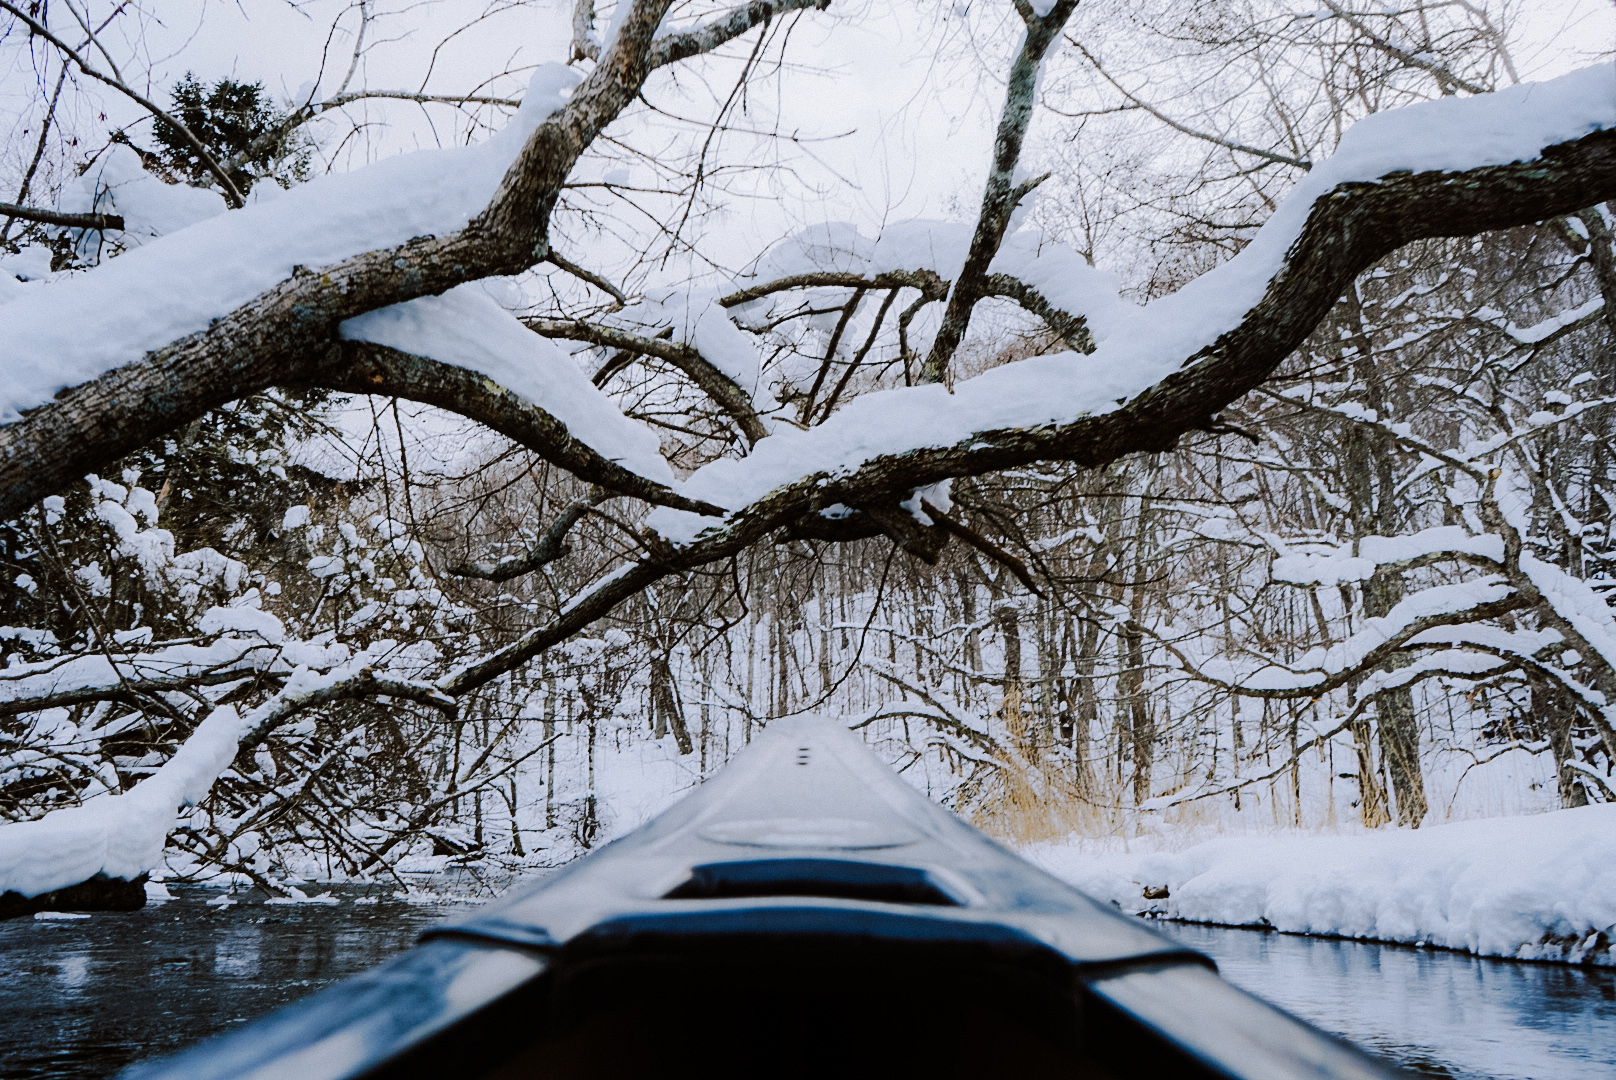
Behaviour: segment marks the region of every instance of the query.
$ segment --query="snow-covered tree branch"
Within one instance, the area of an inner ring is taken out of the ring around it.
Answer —
[[[971,96],[983,133],[957,221],[876,212],[849,223],[815,209],[836,169],[810,170],[818,143],[751,97],[787,69],[789,26],[812,26],[833,43],[848,19],[825,0],[757,0],[740,6],[625,0],[600,21],[586,0],[558,27],[547,62],[458,81],[465,94],[369,87],[356,74],[378,39],[362,4],[334,75],[278,100],[219,81],[258,110],[232,142],[215,140],[203,82],[118,128],[45,209],[30,173],[2,214],[28,222],[30,244],[0,259],[0,512],[13,567],[0,710],[15,786],[0,810],[30,826],[150,787],[167,809],[147,821],[219,865],[263,875],[271,822],[298,815],[357,874],[420,842],[463,854],[477,847],[444,824],[507,790],[516,849],[519,770],[568,746],[588,776],[575,836],[595,835],[595,728],[643,708],[654,731],[706,766],[708,719],[741,725],[830,702],[871,731],[924,724],[908,749],[959,769],[961,806],[1065,799],[1150,814],[1275,782],[1349,742],[1364,822],[1425,820],[1418,703],[1431,686],[1555,702],[1557,728],[1517,739],[1550,755],[1568,801],[1616,762],[1616,630],[1606,604],[1605,451],[1579,443],[1575,477],[1550,460],[1563,441],[1604,431],[1616,388],[1606,360],[1563,388],[1533,381],[1616,324],[1616,258],[1603,202],[1616,196],[1616,69],[1604,64],[1488,93],[1507,69],[1482,34],[1449,54],[1404,49],[1385,21],[1345,5],[1252,28],[1255,64],[1283,50],[1342,80],[1341,39],[1382,63],[1350,94],[1249,79],[1273,97],[1248,114],[1217,93],[1221,68],[1189,88],[1147,85],[1075,2],[1001,5],[999,25],[974,22],[993,94]],[[311,162],[339,160],[319,127],[350,108],[439,108],[465,122],[446,143],[308,179]],[[1197,164],[1179,187],[1083,140],[1107,117],[1184,135]],[[74,33],[0,2],[81,75],[93,59]],[[1143,238],[1167,219],[1188,257],[1107,246],[1133,209]],[[1286,765],[1253,764],[1240,709],[1257,708]],[[1115,747],[1107,794],[1090,758],[1102,729]],[[209,765],[153,785],[192,745]],[[330,778],[343,769],[373,770],[363,799]],[[1191,746],[1164,792],[1168,746]],[[760,647],[772,671],[761,691],[750,675]],[[140,123],[177,148],[144,150]],[[1518,292],[1512,259],[1542,278]],[[1528,256],[1493,254],[1528,236]]]

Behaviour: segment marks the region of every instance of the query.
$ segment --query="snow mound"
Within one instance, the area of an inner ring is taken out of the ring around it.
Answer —
[[[1086,853],[1075,846],[1044,846],[1024,853],[1035,862],[1090,895],[1134,913],[1236,926],[1269,926],[1280,931],[1439,946],[1484,955],[1616,966],[1616,805],[1598,805],[1520,817],[1466,821],[1430,827],[1337,835],[1287,835],[1216,839],[1176,853]]]

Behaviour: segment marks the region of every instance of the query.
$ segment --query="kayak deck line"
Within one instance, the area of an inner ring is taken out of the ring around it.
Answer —
[[[426,931],[416,949],[241,1030],[123,1074],[126,1080],[348,1080],[414,1076],[603,1077],[699,1073],[714,1076],[990,1075],[1365,1080],[1402,1074],[1221,980],[1212,961],[1035,868],[910,787],[840,724],[809,718],[776,721],[713,777],[651,822],[483,910]]]

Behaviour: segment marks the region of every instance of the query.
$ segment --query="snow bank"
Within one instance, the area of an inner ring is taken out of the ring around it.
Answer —
[[[958,384],[953,395],[939,386],[905,388],[864,395],[841,409],[823,425],[808,432],[782,431],[761,442],[747,460],[715,462],[692,474],[683,493],[736,510],[783,484],[811,475],[851,472],[869,459],[919,448],[952,446],[978,431],[1037,427],[1110,412],[1178,369],[1184,360],[1235,327],[1263,295],[1317,200],[1344,182],[1373,181],[1395,171],[1460,170],[1535,158],[1544,147],[1616,126],[1616,65],[1602,63],[1547,82],[1520,85],[1492,94],[1429,102],[1369,116],[1348,130],[1333,157],[1314,166],[1241,253],[1165,297],[1117,316],[1095,354],[1042,356],[1008,364]],[[675,543],[689,543],[714,521],[661,507],[650,516],[650,525]],[[1082,306],[1041,276],[1037,282],[1057,302]],[[866,261],[848,269],[873,265],[879,252],[853,252]],[[938,263],[947,267],[953,254],[938,251]]]
[[[1229,925],[1265,925],[1283,931],[1441,946],[1486,955],[1616,966],[1616,805],[1598,805],[1529,816],[1459,822],[1416,830],[1389,830],[1341,835],[1287,835],[1216,839],[1176,853],[1086,853],[1077,846],[1046,845],[1024,853],[1034,862],[1098,899],[1110,901],[1130,912]]]
[[[234,757],[245,722],[233,707],[223,706],[209,714],[176,753],[157,772],[125,794],[98,797],[80,806],[53,811],[37,820],[0,826],[0,893],[12,890],[28,898],[85,881],[99,873],[132,881],[159,864],[169,832],[176,826],[179,809],[201,800]]]

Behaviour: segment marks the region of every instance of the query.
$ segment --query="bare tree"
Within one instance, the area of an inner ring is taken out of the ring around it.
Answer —
[[[459,226],[280,270],[253,296],[193,321],[151,347],[77,374],[50,399],[19,401],[0,433],[0,516],[17,516],[82,477],[233,400],[274,388],[329,390],[423,403],[473,420],[523,447],[553,472],[548,522],[523,551],[464,552],[453,572],[477,582],[503,583],[553,567],[583,521],[602,526],[597,563],[538,609],[541,616],[486,653],[397,679],[366,665],[331,665],[315,690],[288,676],[237,731],[235,746],[251,750],[300,711],[329,701],[392,696],[450,710],[631,605],[646,605],[654,720],[691,748],[690,710],[673,674],[687,619],[657,588],[733,565],[768,541],[852,543],[879,537],[927,565],[962,547],[994,576],[972,633],[1000,637],[1003,738],[963,724],[960,709],[912,677],[903,684],[964,753],[991,760],[1002,782],[1027,784],[1052,706],[1025,679],[1065,679],[1065,664],[1026,664],[1025,642],[1052,656],[1056,646],[1025,632],[1009,583],[1034,584],[1027,561],[988,534],[1012,531],[993,506],[958,514],[947,486],[1051,461],[1094,470],[1139,454],[1165,454],[1194,432],[1220,433],[1223,411],[1272,379],[1368,269],[1411,243],[1517,227],[1576,212],[1616,195],[1616,116],[1570,76],[1566,109],[1515,116],[1521,149],[1392,172],[1366,141],[1332,167],[1301,137],[1261,159],[1308,172],[1306,181],[1244,252],[1152,313],[1129,316],[1083,260],[1011,225],[1018,208],[1045,179],[1018,172],[1038,101],[1039,73],[1078,5],[1014,6],[1021,23],[979,207],[969,228],[927,231],[928,248],[809,228],[760,255],[752,276],[641,295],[555,250],[577,207],[580,165],[645,98],[654,78],[757,31],[760,47],[780,19],[828,6],[827,0],[755,0],[667,30],[668,0],[632,0],[598,41],[587,1],[575,21],[580,79],[542,70],[519,117],[529,128],[490,199]],[[1467,607],[1405,619],[1352,664],[1322,663],[1305,684],[1271,692],[1209,671],[1179,649],[1178,670],[1221,693],[1288,701],[1375,679],[1382,757],[1406,821],[1425,816],[1401,647],[1433,628],[1535,609],[1597,667],[1598,643],[1544,596],[1482,459],[1453,454],[1425,440],[1418,450],[1477,483],[1485,529],[1502,551],[1424,552],[1484,565],[1506,584]],[[1172,729],[1154,711],[1164,692],[1150,654],[1176,645],[1149,625],[1156,503],[1139,492],[1131,510],[1107,525],[1131,567],[1105,584],[1120,609],[1106,624],[1115,656],[1105,675],[1127,708],[1124,736],[1134,805],[1155,804],[1161,747]],[[793,603],[768,612],[743,590],[724,594],[767,639],[773,713],[812,697],[796,643],[810,639]],[[1370,418],[1348,477],[1381,488],[1363,495],[1359,541],[1392,530],[1378,469],[1415,437]],[[554,268],[582,285],[511,317],[477,283]],[[501,740],[482,739],[468,780],[458,728],[435,807],[507,775],[487,767]],[[444,341],[491,325],[507,336],[502,381]],[[574,690],[592,764],[597,723],[626,690],[603,676]],[[1365,617],[1386,620],[1407,609],[1396,559],[1362,590]],[[1037,345],[1012,362],[967,344],[971,327],[1017,325]],[[640,456],[601,434],[636,419],[670,433],[673,451]],[[1492,124],[1520,102],[1475,100],[1471,112],[1409,112],[1410,125]],[[1404,64],[1422,59],[1363,20],[1336,13],[1362,46]],[[88,72],[102,70],[37,16],[3,7]],[[1223,153],[1250,156],[1255,142],[1205,134],[1199,120],[1168,125]],[[535,376],[509,357],[546,343],[562,364]],[[321,103],[301,102],[285,120],[286,131],[345,101],[346,88]],[[587,842],[597,826],[592,765],[578,834]],[[704,141],[681,196],[691,207],[704,184]],[[248,211],[228,211],[186,234],[233,229]],[[227,203],[238,204],[227,165],[208,159]],[[1095,633],[1078,629],[1079,664],[1097,656]],[[370,208],[315,203],[336,222]],[[1449,71],[1439,82],[1469,93],[1475,77]],[[1145,99],[1094,63],[1135,106]],[[1075,730],[1070,752],[1088,769],[1088,753]],[[17,695],[17,710],[44,708],[45,698]],[[136,263],[134,252],[84,278]],[[1567,680],[1537,660],[1533,677]],[[1420,167],[1419,146],[1407,138],[1400,147]],[[1616,688],[1607,661],[1595,681]],[[178,250],[180,236],[144,250]]]

